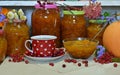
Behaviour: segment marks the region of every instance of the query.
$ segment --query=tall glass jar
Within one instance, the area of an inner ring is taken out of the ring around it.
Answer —
[[[60,16],[57,6],[54,4],[45,4],[44,7],[39,7],[34,10],[32,14],[32,35],[53,35],[57,36],[56,44],[58,48],[59,46],[60,48]]]
[[[0,63],[5,59],[7,48],[7,40],[5,38],[4,33],[2,29],[0,29]]]
[[[88,38],[92,38],[96,35],[98,31],[100,31],[106,21],[107,20],[91,20],[90,19],[89,24],[87,28],[87,36]],[[96,38],[97,41],[98,39],[99,43],[100,44],[102,45],[103,44],[102,39],[104,31],[104,29]]]
[[[82,11],[72,10],[74,11],[63,11],[64,15],[62,19],[62,28],[61,26],[62,30],[62,38],[63,40],[69,38],[70,40],[70,38],[85,37],[86,35],[86,21],[84,17],[84,12]]]
[[[13,22],[11,23],[6,23],[5,31],[5,35],[8,43],[7,47],[8,45],[7,51],[7,55],[18,54],[23,54],[24,53],[26,49],[24,45],[25,41],[29,39],[29,28],[26,23],[27,22]]]

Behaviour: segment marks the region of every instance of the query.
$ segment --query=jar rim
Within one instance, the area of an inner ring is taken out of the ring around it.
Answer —
[[[77,15],[84,15],[86,13],[84,11],[78,10],[64,10],[63,13],[65,14],[74,15],[72,14]]]
[[[103,23],[107,22],[107,20],[103,20],[99,19],[97,20],[89,20],[90,23]]]

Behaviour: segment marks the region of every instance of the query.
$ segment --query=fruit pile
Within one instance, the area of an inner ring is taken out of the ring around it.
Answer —
[[[11,55],[10,56],[10,57],[8,61],[11,62],[15,62],[13,63],[19,62],[23,62],[23,61],[27,64],[30,62],[27,60],[25,60],[24,55],[17,54],[13,54]]]

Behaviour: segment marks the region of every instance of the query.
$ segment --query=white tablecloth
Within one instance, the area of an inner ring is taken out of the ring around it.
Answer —
[[[91,58],[87,60],[89,61],[89,63],[88,67],[86,67],[82,64],[81,68],[80,66],[79,68],[77,64],[69,63],[65,63],[64,60],[66,57],[66,56],[63,57],[55,61],[50,61],[53,62],[54,62],[54,66],[53,67],[49,65],[49,63],[48,62],[44,62],[36,61],[29,60],[30,62],[29,64],[25,64],[25,62],[16,63],[10,62],[8,62],[8,59],[10,58],[7,57],[4,62],[0,65],[0,75],[119,75],[120,73],[120,63],[116,63],[118,64],[118,67],[114,68],[116,67],[113,67],[113,63],[107,64],[102,65],[102,64],[95,63]],[[66,67],[64,68],[61,66],[64,64],[66,64]],[[81,62],[81,60],[78,61]]]

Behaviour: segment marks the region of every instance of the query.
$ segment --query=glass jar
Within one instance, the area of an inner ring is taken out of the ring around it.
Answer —
[[[69,38],[69,39],[72,38],[85,37],[86,35],[86,21],[84,17],[84,12],[82,11],[76,11],[78,10],[74,11],[76,10],[69,12],[71,11],[63,11],[64,15],[62,19],[62,24],[61,29],[62,27],[62,38],[63,40]]]
[[[96,35],[98,31],[100,31],[103,26],[103,24],[107,21],[105,20],[91,20],[90,19],[89,24],[87,28],[87,36],[88,38],[92,38]],[[97,41],[98,39],[99,43],[100,44],[102,45],[103,44],[102,39],[105,28],[96,38]]]
[[[0,29],[0,63],[5,59],[7,48],[7,40],[5,38],[4,33],[2,29]]]
[[[8,45],[7,54],[7,55],[18,54],[16,53],[20,54],[23,54],[24,53],[26,49],[24,45],[25,41],[29,39],[29,28],[26,24],[26,22],[15,22],[13,23],[6,23],[5,30],[5,35],[8,43],[7,47]]]
[[[44,5],[44,7],[40,7],[35,9],[32,14],[32,35],[53,35],[57,36],[56,44],[58,48],[59,46],[60,48],[60,16],[57,6],[54,4],[48,4]]]

